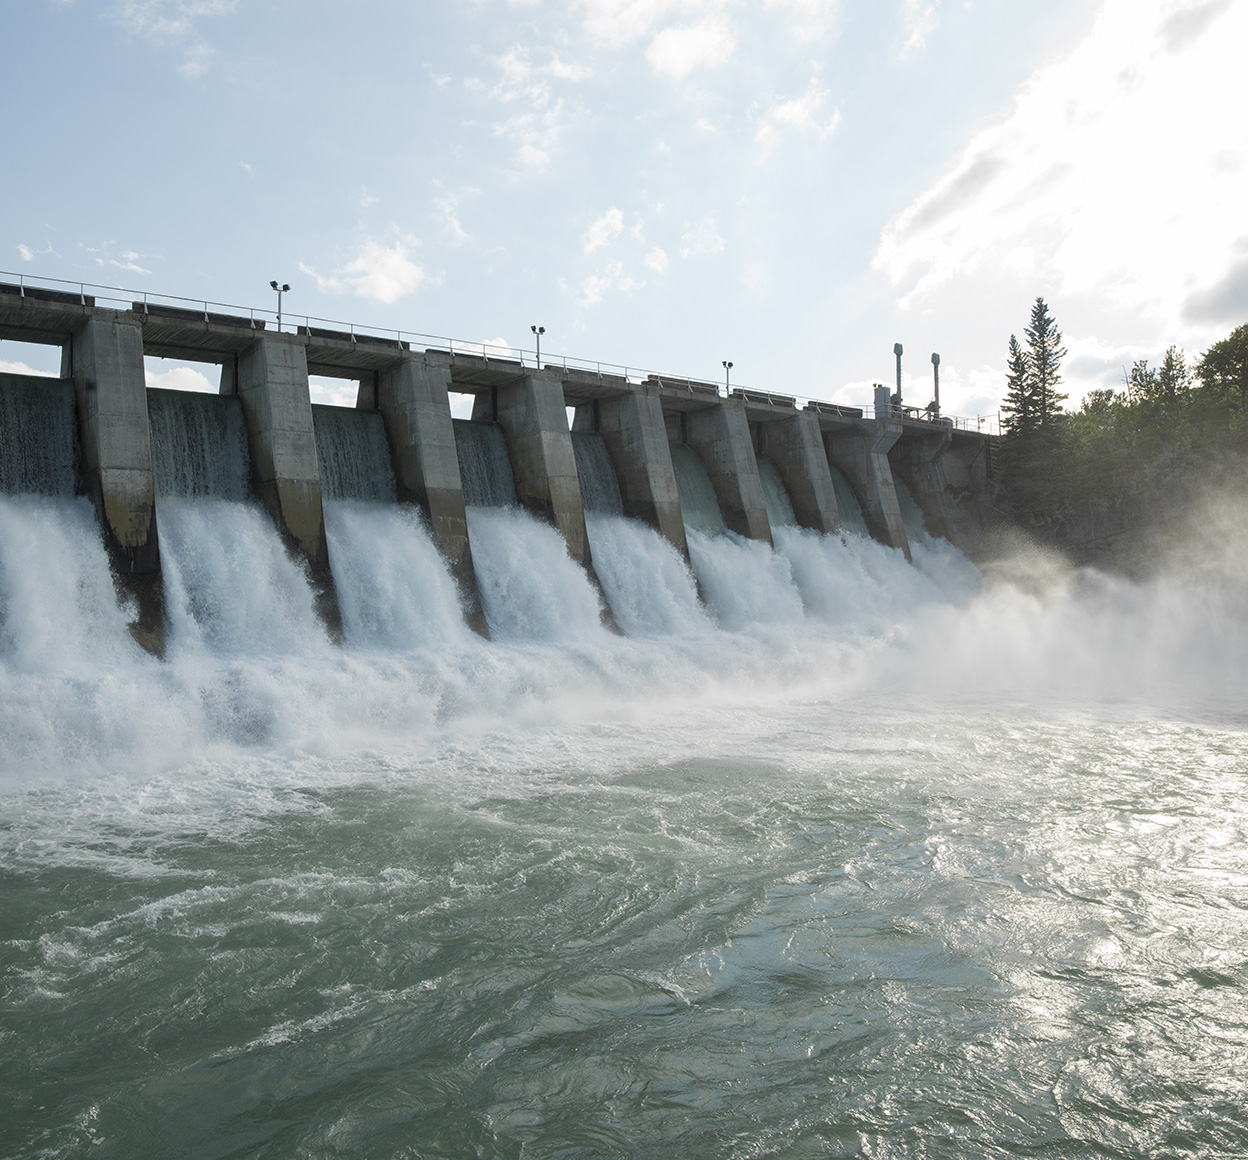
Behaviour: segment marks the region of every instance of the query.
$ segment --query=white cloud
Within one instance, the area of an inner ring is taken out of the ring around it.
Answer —
[[[713,254],[723,251],[725,247],[724,239],[718,234],[713,218],[708,217],[688,227],[682,235],[681,257],[689,257]]]
[[[0,358],[0,373],[27,375],[43,377],[58,377],[58,372],[33,368],[23,361],[5,360]]]
[[[842,117],[838,108],[828,116],[823,116],[823,108],[829,95],[828,91],[819,88],[816,80],[812,78],[807,91],[803,96],[780,102],[768,109],[754,139],[760,145],[764,158],[779,141],[781,131],[787,129],[801,133],[816,135],[821,140],[828,138],[839,126]]]
[[[370,208],[375,205],[379,204],[380,199],[374,195],[370,194],[366,185],[361,184],[357,198],[360,207],[364,209]]]
[[[332,293],[347,293],[389,304],[411,293],[430,280],[428,272],[410,256],[419,242],[412,235],[404,235],[387,246],[373,239],[365,241],[356,257],[325,276],[302,263],[299,268],[316,280],[319,289]]]
[[[1248,291],[1240,295],[1236,239],[1245,235],[1243,206],[1248,203],[1248,169],[1227,160],[1248,153],[1248,124],[1242,118],[1211,115],[1211,111],[1248,107],[1248,80],[1239,62],[1239,46],[1248,41],[1248,5],[1174,3],[1163,0],[1108,0],[1089,35],[1068,56],[1041,69],[1022,89],[1012,110],[1000,123],[978,133],[942,177],[887,224],[873,263],[902,293],[902,304],[929,303],[939,288],[946,297],[967,279],[1025,278],[1032,294],[1082,296],[1129,327],[1142,325],[1194,349],[1215,334],[1213,314],[1248,308]]]
[[[94,259],[97,265],[103,267],[110,267],[143,275],[152,275],[152,270],[143,266],[138,261],[143,256],[132,250],[120,252],[119,257],[98,256]]]
[[[726,21],[714,16],[695,25],[680,27],[668,27],[655,36],[646,51],[646,58],[656,71],[674,79],[682,79],[696,68],[714,68],[726,62],[735,50],[735,42]]]
[[[645,37],[657,23],[677,6],[676,0],[579,0],[578,7],[585,12],[584,27],[587,37],[599,46],[608,47],[625,46],[635,43]]]
[[[817,39],[826,35],[832,26],[840,7],[840,0],[765,0],[765,8],[774,9],[791,14],[791,31],[798,40],[805,41]]]
[[[747,266],[742,278],[743,285],[754,294],[762,296],[768,291],[770,283],[767,267],[763,261],[754,261]]]
[[[617,207],[611,207],[602,216],[593,222],[583,237],[583,252],[589,254],[609,244],[623,232],[623,214]]]
[[[656,246],[646,254],[644,261],[646,266],[658,275],[664,274],[670,265],[670,258],[662,248]]]
[[[581,291],[581,303],[587,307],[597,304],[609,290],[618,290],[624,292],[631,292],[644,286],[644,282],[637,281],[625,273],[623,263],[618,260],[608,264],[602,273],[590,275],[583,281]]]
[[[935,28],[940,0],[903,0],[903,25],[906,38],[901,50],[903,57],[924,47],[929,33]]]
[[[184,57],[177,71],[190,80],[205,74],[215,50],[198,36],[198,25],[203,19],[228,15],[237,10],[237,0],[119,0],[114,9],[114,18],[133,35],[140,36],[159,48],[170,47]]]
[[[437,209],[443,234],[448,238],[453,245],[458,245],[470,239],[470,235],[464,230],[459,214],[459,204],[458,199],[454,194],[446,193],[435,199],[435,208]]]
[[[154,371],[148,368],[145,372],[145,380],[148,387],[180,390],[214,394],[219,393],[219,383],[214,383],[203,373],[197,369],[187,366],[176,366],[164,371]]]
[[[36,255],[24,244],[19,244],[17,247],[18,252],[23,261],[28,262],[33,261]]]

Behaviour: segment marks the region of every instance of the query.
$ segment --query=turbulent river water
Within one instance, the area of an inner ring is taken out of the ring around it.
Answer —
[[[1129,583],[1022,550],[980,573],[947,544],[916,541],[914,566],[881,545],[777,527],[776,548],[691,529],[693,576],[659,536],[618,516],[590,515],[601,592],[569,562],[555,533],[515,510],[469,511],[490,643],[464,628],[455,591],[418,516],[387,505],[330,503],[326,521],[347,640],[332,645],[316,622],[308,583],[254,507],[214,499],[163,501],[159,513],[170,631],[167,659],[148,658],[129,640],[90,508],[82,499],[0,497],[0,1154],[9,1157],[1241,1157],[1248,1153],[1248,605],[1237,511],[1205,518],[1149,579]],[[624,635],[599,625],[604,592]]]

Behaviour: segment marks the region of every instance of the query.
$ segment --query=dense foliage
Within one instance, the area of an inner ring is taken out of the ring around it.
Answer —
[[[1060,410],[1061,335],[1043,299],[1036,299],[1024,349],[1012,334],[1008,349],[1005,430],[1001,441],[998,476],[1005,517],[1088,560],[1113,551],[1116,540],[1175,516],[1204,484],[1242,477],[1248,455],[1248,324],[1240,326],[1189,365],[1182,351],[1171,345],[1157,367],[1141,359],[1124,372],[1122,389],[1090,391],[1077,411]]]

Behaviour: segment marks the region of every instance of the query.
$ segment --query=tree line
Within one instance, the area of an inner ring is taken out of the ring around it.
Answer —
[[[1061,363],[1067,353],[1057,324],[1044,298],[1036,298],[1022,344],[1011,334],[1008,344],[1006,390],[997,474],[1004,517],[1088,560],[1113,549],[1115,539],[1176,515],[1204,484],[1242,476],[1248,452],[1248,324],[1242,324],[1191,362],[1172,344],[1156,367],[1141,359],[1124,369],[1122,388],[1090,390],[1077,411],[1063,409]]]

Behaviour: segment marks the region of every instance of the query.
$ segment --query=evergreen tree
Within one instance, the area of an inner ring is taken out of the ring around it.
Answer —
[[[1243,324],[1232,331],[1229,337],[1212,345],[1202,356],[1196,368],[1196,373],[1205,389],[1220,392],[1227,402],[1237,404],[1241,416],[1248,410],[1248,324]]]
[[[1019,343],[1015,334],[1010,334],[1007,364],[1007,392],[1001,409],[1007,417],[1005,424],[1008,433],[1021,436],[1029,435],[1034,429],[1034,402],[1031,386],[1031,370],[1028,356]]]
[[[1060,364],[1067,352],[1061,345],[1062,336],[1043,298],[1039,296],[1032,308],[1030,324],[1025,333],[1028,341],[1028,360],[1030,365],[1032,397],[1034,401],[1034,423],[1037,428],[1046,428],[1060,413],[1060,405],[1068,397],[1056,390],[1061,383]]]

